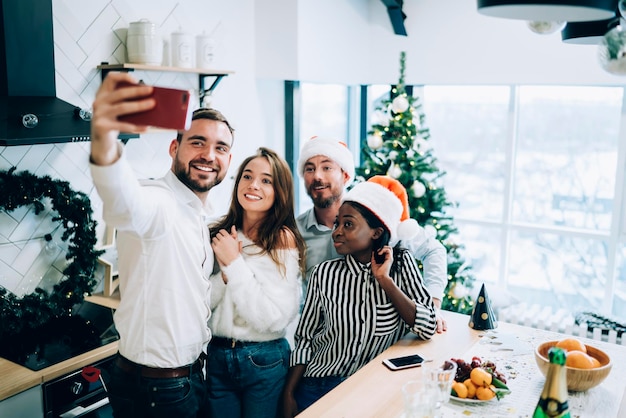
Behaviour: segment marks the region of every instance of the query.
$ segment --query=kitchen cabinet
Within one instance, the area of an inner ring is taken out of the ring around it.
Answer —
[[[136,70],[169,72],[192,73],[198,74],[198,83],[199,103],[202,108],[204,106],[205,98],[209,96],[223,78],[234,72],[232,71],[215,70],[196,68],[187,68],[163,66],[140,64],[125,63],[121,64],[109,64],[104,62],[97,67],[101,72],[102,80],[109,71],[132,71]],[[208,83],[212,78],[212,83]]]
[[[34,371],[0,357],[0,418],[36,418],[49,416],[44,414],[43,392],[47,383],[80,369],[116,355],[118,350],[118,340],[108,344],[38,371]]]
[[[21,392],[4,400],[0,401],[0,417],[15,418],[34,418],[43,417],[43,403],[41,389],[41,385],[38,385],[27,390]],[[4,375],[3,379],[7,377]]]
[[[13,411],[16,405],[22,405],[27,399],[41,409],[41,402],[31,398],[41,398],[41,385],[66,374],[116,354],[118,350],[118,340],[108,344],[37,371],[32,370],[0,357],[0,417],[14,417],[10,414],[5,414],[6,410]],[[24,416],[29,418],[39,416],[36,414]],[[112,299],[109,304],[114,304]],[[32,394],[36,390],[36,396]]]

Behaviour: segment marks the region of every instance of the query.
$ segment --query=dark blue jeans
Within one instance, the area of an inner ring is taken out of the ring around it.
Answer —
[[[298,384],[294,394],[294,397],[297,403],[299,411],[302,411],[307,408],[348,378],[344,377],[334,376],[329,376],[327,377],[303,377]]]
[[[206,415],[206,388],[201,368],[191,372],[190,376],[175,378],[161,378],[157,379],[143,377],[135,373],[126,372],[115,365],[111,371],[110,380],[107,385],[109,399],[113,410],[114,418],[195,418]]]
[[[207,364],[207,373],[208,404],[211,418],[276,418],[289,363],[290,348],[286,339],[282,338],[274,341],[250,343],[240,347],[217,347],[209,344]]]

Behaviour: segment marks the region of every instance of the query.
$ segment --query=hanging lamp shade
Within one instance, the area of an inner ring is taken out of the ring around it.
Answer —
[[[588,45],[598,45],[608,31],[620,23],[618,18],[614,17],[613,18],[604,20],[579,22],[568,22],[562,30],[561,35],[562,41],[569,44]]]
[[[591,21],[609,19],[614,16],[617,5],[617,0],[497,0],[477,0],[478,12],[484,15],[503,18],[533,21],[565,21],[570,22]]]

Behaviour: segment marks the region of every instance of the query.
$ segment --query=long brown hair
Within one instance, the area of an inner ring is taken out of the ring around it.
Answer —
[[[272,183],[274,191],[274,203],[268,212],[265,221],[258,224],[258,229],[254,243],[269,255],[276,264],[280,265],[277,254],[277,250],[286,248],[288,243],[285,228],[293,235],[300,257],[300,269],[304,276],[306,270],[305,249],[305,243],[297,227],[294,211],[294,186],[292,173],[286,161],[274,151],[264,147],[260,147],[255,154],[248,157],[239,165],[228,213],[210,227],[211,237],[214,237],[222,228],[229,232],[232,224],[240,231],[243,226],[243,209],[237,197],[237,190],[245,168],[253,160],[257,158],[264,158],[269,162],[272,178]]]

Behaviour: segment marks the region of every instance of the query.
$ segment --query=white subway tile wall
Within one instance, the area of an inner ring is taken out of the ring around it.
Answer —
[[[57,96],[79,107],[90,108],[101,81],[101,73],[95,68],[102,62],[121,63],[126,61],[125,36],[129,22],[145,18],[145,2],[113,1],[103,0],[86,3],[73,0],[53,0],[55,71]],[[46,242],[42,236],[54,230],[54,242],[62,248],[67,246],[60,239],[62,229],[51,223],[47,212],[35,216],[30,208],[22,207],[8,213],[0,212],[0,284],[20,296],[32,292],[38,285],[48,290],[62,276],[61,272],[65,266],[64,251],[44,252]],[[69,181],[73,188],[90,196],[95,217],[99,224],[97,230],[99,240],[103,239],[105,226],[101,219],[101,202],[93,188],[88,167],[89,143],[62,143],[28,146],[0,147],[0,170],[17,167],[17,172],[27,170],[39,176],[49,175],[53,178]],[[170,166],[168,147],[174,132],[144,135],[130,141],[126,147],[127,156],[132,162],[138,177],[143,178],[161,176]],[[176,29],[194,13],[194,7],[184,7],[179,3],[162,3],[149,16],[167,36]],[[134,76],[150,84],[182,88],[192,90],[195,96],[192,103],[197,103],[198,77],[192,73],[150,72],[137,71]]]

